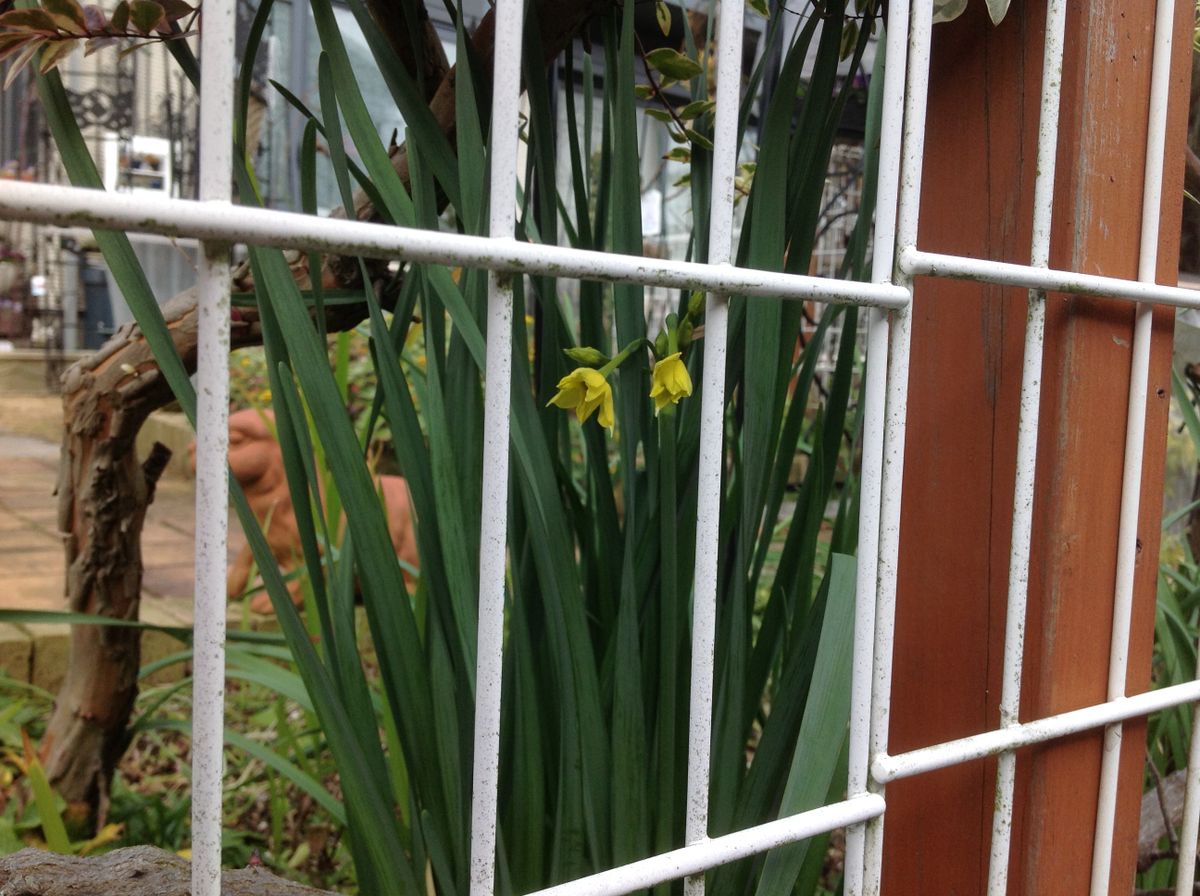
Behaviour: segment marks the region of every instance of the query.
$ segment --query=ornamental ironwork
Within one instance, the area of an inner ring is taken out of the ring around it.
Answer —
[[[132,89],[113,91],[98,87],[87,90],[77,91],[67,88],[66,92],[71,108],[82,127],[96,127],[119,133],[129,133],[133,125],[134,98]]]

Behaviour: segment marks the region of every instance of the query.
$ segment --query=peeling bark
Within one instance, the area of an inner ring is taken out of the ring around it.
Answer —
[[[57,490],[59,526],[64,538],[67,569],[66,597],[71,610],[133,620],[138,616],[142,576],[140,539],[145,516],[163,460],[160,454],[153,464],[138,465],[134,439],[149,414],[174,399],[138,326],[128,324],[94,354],[70,367],[63,376],[64,429]],[[70,662],[43,745],[47,772],[54,787],[76,810],[103,817],[111,775],[127,745],[128,720],[137,691],[139,637],[136,629],[90,626],[72,626]],[[545,63],[552,62],[592,17],[615,6],[615,0],[537,0],[530,19],[539,29]],[[455,120],[454,68],[447,68],[440,42],[426,18],[422,35],[425,84],[437,83],[428,101],[436,122],[453,144]],[[163,307],[175,346],[189,372],[195,371],[198,322],[195,290],[187,290]],[[414,66],[417,56],[408,45],[400,10],[388,7],[387,0],[373,0],[372,11],[405,65]],[[235,309],[231,338],[232,349],[261,344],[261,328],[255,308]],[[482,73],[491,73],[494,34],[493,13],[487,13],[470,39]],[[330,258],[320,276],[327,286],[353,285],[360,271],[356,259]],[[326,326],[329,333],[350,328],[366,317],[365,306],[339,305],[326,309]],[[391,148],[393,166],[407,187],[409,180],[405,147]],[[290,255],[293,274],[302,287],[310,276],[303,252]],[[356,197],[355,214],[361,220],[377,220],[378,214],[364,193]],[[241,292],[254,288],[246,265],[233,274],[233,285]],[[490,86],[479,90],[481,102],[487,102]]]
[[[144,467],[138,464],[133,441],[150,411],[172,398],[145,342],[126,326],[98,352],[75,365],[64,374],[64,429],[57,487],[59,529],[63,533],[66,556],[66,593],[69,610],[135,620],[138,614],[142,575],[140,536],[145,514],[169,452],[155,451]],[[72,626],[71,659],[43,744],[50,779],[69,802],[104,810],[110,775],[126,746],[125,729],[137,691],[140,633],[135,629],[100,626]],[[176,344],[185,351],[189,343],[194,364],[194,315],[175,320]]]

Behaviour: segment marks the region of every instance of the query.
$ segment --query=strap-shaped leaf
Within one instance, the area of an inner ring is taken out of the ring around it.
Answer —
[[[838,748],[846,740],[850,701],[850,672],[854,622],[855,560],[848,555],[832,554],[826,580],[827,593],[811,684],[808,689],[803,718],[778,815],[784,817],[820,805],[830,791],[840,752]],[[791,892],[806,855],[808,843],[803,842],[769,852],[756,892],[760,896]]]

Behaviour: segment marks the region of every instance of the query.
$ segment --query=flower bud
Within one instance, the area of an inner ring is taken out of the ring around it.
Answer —
[[[580,347],[564,349],[564,353],[572,360],[583,366],[595,368],[601,367],[609,362],[610,358],[593,347]]]
[[[668,353],[669,343],[667,330],[663,329],[656,338],[654,345],[654,353],[657,358],[664,358]]]

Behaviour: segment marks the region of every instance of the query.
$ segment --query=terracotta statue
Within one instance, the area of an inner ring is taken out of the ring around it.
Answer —
[[[302,566],[302,553],[296,519],[287,484],[280,447],[273,432],[273,413],[248,408],[231,414],[229,425],[229,465],[234,476],[241,485],[255,516],[263,526],[271,551],[285,575]],[[409,489],[404,479],[397,476],[378,476],[376,480],[377,489],[382,493],[392,542],[399,558],[414,567],[419,564],[412,523]],[[227,587],[230,598],[240,596],[247,586],[253,558],[248,544],[241,550],[228,571]],[[265,592],[255,595],[251,602],[252,611],[263,613],[271,612],[270,597]],[[294,578],[288,585],[293,601],[299,604],[302,600],[301,581]],[[191,448],[193,470],[195,463],[195,443]],[[405,571],[406,580],[411,586],[411,576]]]

